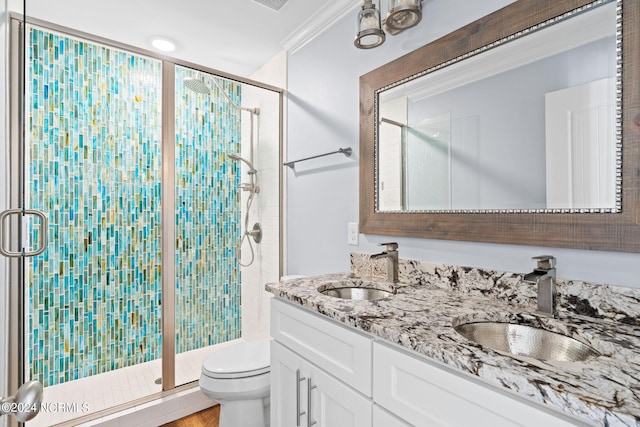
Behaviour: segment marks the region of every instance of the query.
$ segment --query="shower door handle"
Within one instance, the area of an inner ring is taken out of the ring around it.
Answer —
[[[44,252],[46,248],[47,242],[48,219],[45,213],[39,210],[19,209],[11,209],[0,212],[0,255],[8,257],[31,257],[36,256]],[[20,251],[13,251],[6,246],[5,236],[8,236],[8,223],[6,220],[12,215],[20,215],[23,217],[29,215],[33,215],[39,217],[41,222],[40,231],[40,243],[37,249],[29,251],[24,251],[22,240],[20,237]]]

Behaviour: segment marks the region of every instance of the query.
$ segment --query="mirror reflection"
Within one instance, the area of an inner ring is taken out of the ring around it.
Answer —
[[[576,211],[591,210],[614,212],[620,210],[620,136],[616,125],[619,70],[617,65],[616,32],[616,3],[610,2],[536,30],[531,30],[495,47],[487,47],[466,58],[422,73],[414,78],[388,86],[377,92],[376,117],[377,211]]]

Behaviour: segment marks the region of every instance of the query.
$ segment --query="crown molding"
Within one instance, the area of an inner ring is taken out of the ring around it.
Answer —
[[[292,55],[294,53],[318,36],[343,17],[352,12],[361,4],[361,0],[335,0],[327,3],[326,6],[303,23],[279,44]]]

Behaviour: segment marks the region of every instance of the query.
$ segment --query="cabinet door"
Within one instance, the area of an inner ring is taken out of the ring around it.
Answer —
[[[372,427],[372,404],[369,400],[282,345],[275,341],[271,342],[271,426],[283,427]]]
[[[372,339],[327,318],[320,316],[300,307],[297,307],[273,297],[271,308],[271,335],[277,341],[298,354],[308,361],[330,373],[333,377],[337,378],[367,396],[371,397],[371,365]]]
[[[271,426],[278,427],[298,427],[307,425],[306,414],[300,414],[306,411],[306,380],[300,380],[307,375],[302,371],[305,369],[304,360],[273,340],[271,346],[271,388],[270,407]]]
[[[308,392],[310,396],[310,415],[312,426],[323,427],[372,427],[372,402],[339,381],[313,365],[309,379],[311,388]]]

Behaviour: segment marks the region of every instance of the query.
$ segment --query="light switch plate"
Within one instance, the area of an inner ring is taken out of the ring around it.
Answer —
[[[351,222],[353,223],[348,223],[348,244],[351,245],[358,245],[359,233],[358,228],[358,224],[356,221],[355,223]]]

